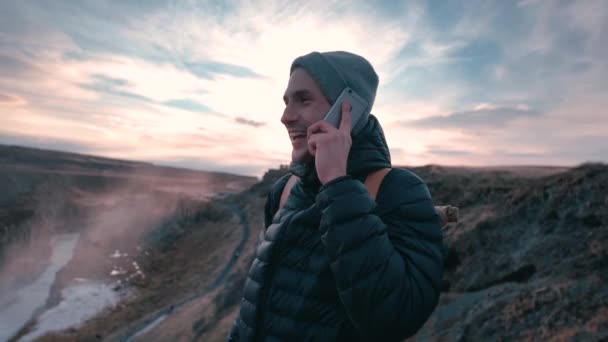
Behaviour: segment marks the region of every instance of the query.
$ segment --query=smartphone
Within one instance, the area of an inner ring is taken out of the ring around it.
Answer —
[[[351,113],[351,134],[359,122],[359,121],[365,119],[369,114],[369,103],[365,100],[353,90],[347,86],[343,91],[326,115],[324,119],[335,127],[338,128],[340,124],[342,111],[342,104],[347,98],[352,106]]]

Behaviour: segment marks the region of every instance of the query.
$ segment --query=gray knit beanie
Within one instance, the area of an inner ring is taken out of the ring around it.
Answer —
[[[292,63],[290,70],[290,75],[296,67],[303,67],[318,84],[331,104],[333,105],[345,87],[350,87],[362,97],[370,103],[369,110],[371,111],[374,102],[379,81],[378,76],[370,63],[364,57],[345,51],[334,51],[321,53],[316,51],[296,58]]]

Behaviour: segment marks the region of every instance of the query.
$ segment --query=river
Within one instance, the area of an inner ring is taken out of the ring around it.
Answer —
[[[5,303],[0,309],[0,341],[5,341],[12,337],[26,324],[33,318],[37,319],[36,323],[27,335],[23,336],[19,341],[31,341],[49,332],[62,330],[78,324],[96,314],[105,308],[118,302],[119,296],[108,284],[78,279],[76,284],[62,289],[62,298],[56,307],[44,308],[57,274],[72,258],[79,238],[79,234],[59,234],[54,237],[52,243],[52,254],[47,267],[36,280],[19,288],[0,294],[0,303]]]

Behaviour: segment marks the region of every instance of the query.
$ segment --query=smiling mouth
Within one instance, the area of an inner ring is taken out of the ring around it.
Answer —
[[[299,142],[305,140],[307,136],[306,133],[290,133],[290,135],[289,135],[292,142],[292,143]]]

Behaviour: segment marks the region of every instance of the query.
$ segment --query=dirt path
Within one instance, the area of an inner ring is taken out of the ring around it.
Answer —
[[[174,304],[167,308],[161,309],[147,315],[143,318],[121,331],[109,337],[109,340],[128,341],[135,341],[137,337],[143,335],[154,328],[172,314],[179,310],[183,306],[191,302],[199,299],[205,296],[223,284],[226,278],[238,260],[242,252],[243,248],[250,238],[250,229],[248,220],[245,212],[242,206],[223,199],[218,198],[214,200],[229,209],[232,214],[239,217],[242,233],[241,240],[235,248],[230,259],[211,284]]]

